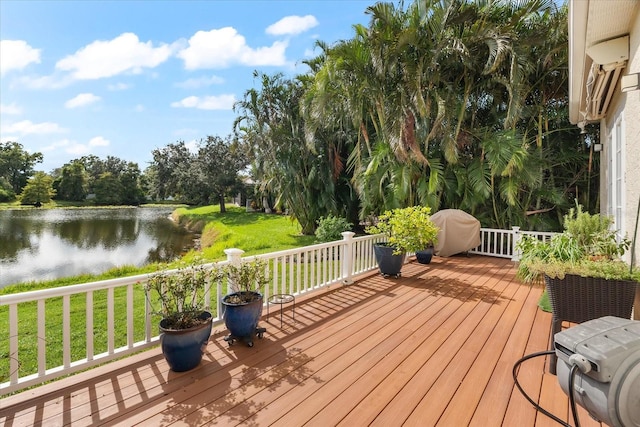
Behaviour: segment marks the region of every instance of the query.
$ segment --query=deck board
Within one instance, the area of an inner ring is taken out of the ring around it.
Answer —
[[[410,261],[404,268],[401,279],[384,278],[375,273],[363,275],[350,286],[337,285],[296,299],[294,321],[292,305],[284,306],[281,328],[279,306],[271,307],[269,316],[262,319],[268,333],[251,348],[239,344],[229,347],[224,341],[225,331],[220,327],[215,329],[200,366],[187,373],[171,373],[158,348],[17,394],[0,399],[0,423],[9,426],[51,425],[173,425],[326,426],[331,425],[440,426],[549,426],[557,424],[534,409],[514,387],[512,376],[513,363],[526,354],[547,349],[550,335],[550,314],[539,311],[536,304],[542,289],[518,283],[512,261],[480,256],[435,257],[428,267]],[[540,405],[566,420],[570,417],[567,399],[554,376],[547,374],[544,356],[523,363],[518,376],[523,387]],[[580,415],[583,426],[599,425],[582,410]]]

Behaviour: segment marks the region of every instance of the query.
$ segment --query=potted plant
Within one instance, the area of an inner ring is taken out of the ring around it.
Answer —
[[[243,341],[252,348],[254,335],[262,338],[265,328],[258,328],[258,322],[262,314],[263,300],[262,288],[270,281],[267,272],[267,262],[257,258],[249,262],[232,263],[225,266],[218,277],[219,281],[226,278],[229,292],[222,300],[224,311],[223,317],[230,334],[225,339],[230,345],[239,340]]]
[[[210,270],[201,265],[194,264],[171,271],[160,271],[150,276],[145,285],[145,291],[147,299],[152,307],[156,304],[160,303],[160,310],[153,310],[153,313],[162,316],[159,324],[161,349],[172,371],[180,372],[189,370],[197,366],[201,361],[203,352],[211,333],[212,325],[212,316],[204,302],[204,295],[208,291],[210,275]]]
[[[629,242],[626,238],[618,239],[615,232],[611,230],[612,218],[598,214],[590,215],[578,205],[564,217],[564,231],[547,241],[541,241],[529,236],[523,236],[517,247],[521,254],[517,275],[526,282],[532,282],[543,278],[551,307],[552,315],[552,340],[555,333],[560,332],[562,321],[579,323],[609,315],[625,318],[631,318],[634,299],[640,278],[640,274],[618,258],[629,248]],[[552,357],[550,371],[555,374],[555,362]]]
[[[384,276],[399,276],[407,252],[414,252],[424,250],[437,243],[437,236],[439,229],[431,220],[429,207],[415,206],[404,208],[400,208],[388,211],[379,216],[376,223],[366,228],[367,233],[374,234],[386,234],[387,242],[375,244],[374,251],[380,272]]]

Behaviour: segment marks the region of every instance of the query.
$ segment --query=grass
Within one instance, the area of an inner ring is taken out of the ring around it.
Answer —
[[[174,213],[179,223],[187,223],[196,224],[195,229],[199,228],[197,224],[203,224],[201,241],[203,248],[201,253],[193,252],[186,255],[187,261],[197,255],[213,261],[225,259],[224,249],[237,248],[244,250],[246,255],[253,255],[309,245],[314,244],[315,236],[304,236],[300,234],[300,226],[288,216],[259,213],[247,213],[244,208],[229,206],[226,213],[221,214],[217,205],[193,208],[178,208]]]
[[[549,300],[548,294],[545,290],[542,294],[538,302],[538,304],[539,308],[546,312],[552,312]]]
[[[194,208],[179,208],[173,213],[176,220],[182,224],[202,227],[203,251],[191,251],[180,261],[189,263],[200,257],[210,262],[225,259],[224,249],[235,247],[245,250],[245,256],[276,251],[313,244],[315,236],[302,236],[298,225],[287,216],[256,213],[247,213],[244,209],[228,206],[226,214],[221,214],[217,205]],[[161,268],[174,268],[178,262],[169,264],[154,264],[141,267],[126,266],[113,269],[98,275],[82,275],[43,282],[33,282],[13,285],[0,289],[0,295],[62,286],[154,272]],[[37,336],[37,308],[35,303],[25,303],[18,306],[18,325],[20,372],[21,376],[37,372],[37,347],[35,343]],[[47,301],[45,309],[47,368],[62,365],[62,298],[54,298]],[[71,297],[71,361],[86,357],[86,304],[84,294]],[[96,291],[93,296],[94,302],[93,328],[94,354],[107,351],[106,291]],[[0,309],[0,382],[7,381],[9,374],[9,340],[8,307],[3,305]],[[126,288],[115,289],[115,348],[126,345]],[[144,339],[144,311],[145,297],[142,286],[134,286],[134,342]]]

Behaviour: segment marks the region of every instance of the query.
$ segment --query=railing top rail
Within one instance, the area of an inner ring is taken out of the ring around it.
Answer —
[[[134,284],[138,282],[146,282],[152,273],[145,273],[137,275],[79,284],[62,286],[53,288],[4,295],[0,295],[0,306],[8,305],[33,301],[49,298],[101,290]],[[271,259],[295,254],[307,251],[318,250],[341,245],[345,241],[341,240],[337,240],[331,242],[321,243],[303,247],[290,249],[245,257],[242,260],[250,261],[256,258]],[[204,264],[205,267],[210,268],[219,267],[229,263],[225,260],[223,261],[215,262]],[[354,238],[354,240],[360,240],[381,237],[382,235],[368,235]],[[172,274],[178,271],[178,268],[166,270],[167,274]]]
[[[39,290],[22,292],[13,294],[0,295],[0,306],[33,301],[49,298],[107,289],[114,288],[147,281],[154,272],[93,282],[63,286]],[[207,268],[215,268],[213,267],[224,265],[227,261],[203,264]],[[165,271],[170,274],[175,273],[180,269],[176,268]]]

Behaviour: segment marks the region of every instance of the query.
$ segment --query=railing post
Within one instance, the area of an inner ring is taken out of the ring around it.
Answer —
[[[231,264],[238,265],[241,263],[241,258],[244,253],[244,251],[240,249],[235,248],[231,248],[229,249],[225,249],[224,252],[227,256],[227,259]]]
[[[356,234],[353,232],[347,231],[341,233],[343,237],[344,245],[344,252],[343,254],[344,258],[342,264],[342,276],[343,278],[342,283],[346,285],[352,284],[353,282],[352,276],[353,272],[353,267],[354,249],[353,251],[354,242],[353,238]]]
[[[513,237],[512,240],[512,256],[511,260],[515,262],[520,260],[520,255],[521,255],[520,251],[516,249],[517,246],[521,238],[520,227],[518,226],[512,226]]]
[[[241,264],[242,260],[241,258],[244,253],[244,251],[240,249],[234,248],[226,249],[223,251],[227,255],[227,259],[230,264],[238,266]],[[230,277],[228,277],[227,290],[229,292],[234,292],[231,290],[238,290],[235,283],[233,283]]]

